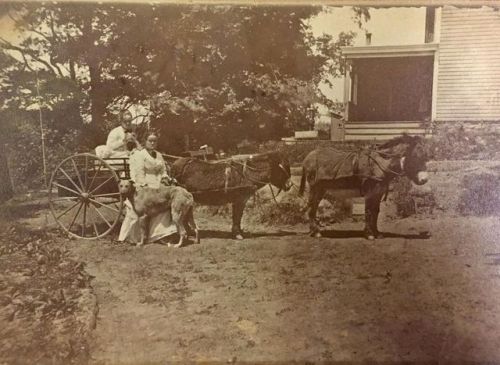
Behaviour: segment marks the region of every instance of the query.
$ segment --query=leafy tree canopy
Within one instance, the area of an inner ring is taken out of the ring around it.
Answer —
[[[310,128],[314,122],[317,103],[330,104],[316,87],[326,73],[341,75],[340,46],[351,44],[354,33],[341,33],[335,40],[332,36],[313,37],[306,21],[323,9],[315,6],[289,7],[251,6],[194,6],[139,4],[35,3],[3,3],[0,11],[12,20],[23,39],[18,42],[0,38],[0,44],[3,48],[0,92],[4,101],[2,108],[34,113],[34,105],[42,104],[51,128],[64,133],[69,129],[82,128],[83,143],[90,147],[103,142],[113,123],[112,114],[116,109],[140,104],[151,113],[151,124],[162,131],[161,149],[167,152],[177,152],[185,148],[185,135],[195,145],[208,143],[217,148],[230,148],[243,139],[264,140],[280,138],[296,129]],[[353,20],[361,24],[370,17],[366,9],[353,8]]]

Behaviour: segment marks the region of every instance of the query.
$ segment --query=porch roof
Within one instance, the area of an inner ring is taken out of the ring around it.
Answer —
[[[438,49],[439,45],[436,43],[426,43],[426,44],[387,46],[363,46],[353,47],[351,46],[341,47],[342,55],[347,59],[375,58],[388,57],[400,57],[423,56],[433,56]]]

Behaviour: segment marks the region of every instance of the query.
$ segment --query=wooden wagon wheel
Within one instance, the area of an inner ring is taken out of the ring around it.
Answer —
[[[118,182],[120,178],[116,170],[111,167],[106,161],[94,155],[87,153],[82,153],[68,157],[58,165],[52,175],[49,185],[49,203],[52,214],[59,226],[71,236],[86,239],[96,239],[107,235],[115,228],[119,221],[123,210],[123,200],[118,191]]]

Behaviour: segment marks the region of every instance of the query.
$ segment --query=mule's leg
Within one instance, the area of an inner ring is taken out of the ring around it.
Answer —
[[[234,237],[239,240],[243,239],[241,224],[242,217],[246,202],[248,199],[248,197],[239,198],[232,203],[232,233]]]
[[[367,239],[372,240],[376,238],[384,238],[378,231],[377,225],[380,208],[380,203],[383,196],[386,190],[386,185],[380,182],[371,182],[369,188],[365,196],[365,235]]]
[[[309,211],[308,211],[310,230],[310,235],[316,237],[321,237],[321,235],[318,224],[316,216],[317,210],[320,202],[325,192],[324,188],[317,186],[311,186],[309,194]]]

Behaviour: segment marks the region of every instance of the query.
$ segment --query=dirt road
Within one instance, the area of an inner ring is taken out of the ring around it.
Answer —
[[[242,242],[234,241],[227,236],[228,222],[220,222],[201,218],[197,219],[203,231],[202,244],[174,250],[155,243],[139,249],[107,240],[89,242],[73,241],[68,245],[76,259],[86,262],[88,271],[95,276],[93,283],[99,302],[99,314],[91,353],[93,364],[140,364],[182,360],[247,361],[327,361],[332,360],[421,361],[432,360],[453,361],[500,361],[500,224],[497,219],[449,217],[437,220],[414,218],[380,224],[383,231],[392,233],[386,239],[372,242],[360,238],[361,223],[331,227],[342,231],[328,231],[324,239],[313,239],[303,234],[305,227],[250,227],[255,236]]]

